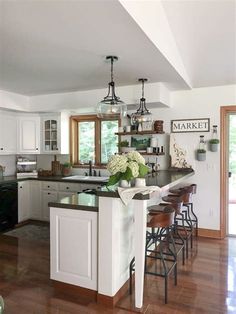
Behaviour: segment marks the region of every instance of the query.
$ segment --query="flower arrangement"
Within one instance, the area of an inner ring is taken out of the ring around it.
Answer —
[[[132,151],[124,155],[115,155],[111,156],[107,165],[107,168],[111,175],[107,184],[107,186],[113,185],[117,183],[121,180],[125,180],[129,181],[134,178],[140,177],[144,177],[148,172],[149,168],[145,165],[145,159],[136,151]]]

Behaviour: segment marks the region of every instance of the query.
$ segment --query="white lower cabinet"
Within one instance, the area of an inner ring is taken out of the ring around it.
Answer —
[[[56,202],[58,199],[58,193],[55,191],[42,191],[42,220],[47,221],[51,220],[50,219],[50,212],[48,204],[50,202]]]
[[[41,193],[41,182],[39,181],[32,181],[34,180],[28,182],[30,182],[30,208],[29,213],[30,219],[41,220],[42,220],[42,216]]]
[[[97,291],[97,212],[59,208],[50,208],[50,247],[51,279],[90,289]]]
[[[18,221],[19,223],[26,220],[30,218],[30,181],[21,181],[23,182],[18,182]]]

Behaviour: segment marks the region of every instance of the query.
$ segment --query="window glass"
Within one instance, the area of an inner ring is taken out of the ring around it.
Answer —
[[[107,163],[110,156],[118,152],[118,146],[117,148],[118,140],[118,136],[113,133],[118,132],[118,120],[114,120],[112,121],[101,121],[101,163]]]
[[[86,121],[84,122],[79,122],[78,125],[78,158],[80,163],[88,163],[89,159],[95,162],[95,122],[93,121]]]

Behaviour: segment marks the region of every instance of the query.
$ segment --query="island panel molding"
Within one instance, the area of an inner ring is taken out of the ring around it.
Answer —
[[[171,120],[171,132],[174,133],[178,133],[197,132],[209,132],[210,130],[210,119],[208,118],[201,118],[199,119],[185,119]]]

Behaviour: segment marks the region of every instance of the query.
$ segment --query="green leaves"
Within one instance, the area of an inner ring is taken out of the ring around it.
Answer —
[[[139,164],[139,177],[144,177],[148,172],[149,168],[145,165],[143,164]]]
[[[132,172],[130,168],[128,166],[126,172],[122,174],[121,179],[123,179],[129,181],[133,178]]]
[[[111,175],[107,184],[107,186],[109,186],[114,185],[120,181],[122,174],[123,173],[119,172],[114,175]]]

